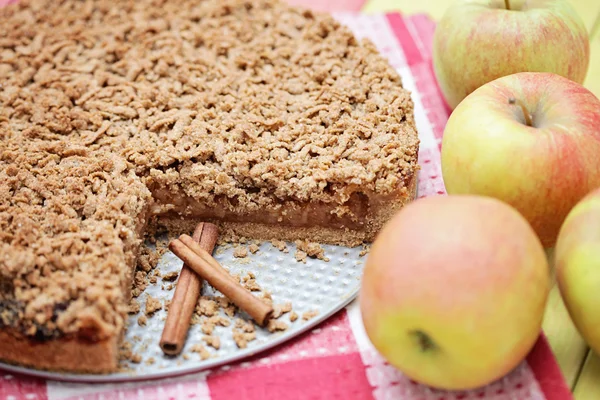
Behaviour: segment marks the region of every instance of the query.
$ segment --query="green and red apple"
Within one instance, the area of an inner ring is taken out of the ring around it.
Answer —
[[[579,84],[555,74],[545,73],[517,73],[487,83],[466,97],[450,116],[444,131],[441,154],[443,176],[448,194],[475,194],[498,198],[516,208],[530,223],[546,247],[553,247],[560,228],[569,211],[589,192],[600,185],[600,101],[588,90]]]
[[[587,72],[590,56],[589,36],[584,24],[567,0],[458,0],[448,8],[436,27],[432,49],[434,70],[441,90],[449,106],[453,109],[468,95],[482,85],[500,77],[520,72],[549,72],[557,74],[582,84]]]
[[[392,365],[415,381],[440,389],[465,390],[483,386],[507,374],[525,358],[539,336],[550,284],[549,266],[542,245],[527,221],[513,208],[496,199],[479,196],[457,196],[431,196],[417,200],[403,208],[385,226],[375,240],[366,261],[359,298],[361,312],[366,333],[377,350]]]
[[[584,339],[593,350],[600,355],[600,210],[600,189],[596,189],[588,195],[574,207],[567,217],[560,231],[555,252],[556,276],[559,289],[564,302],[573,322]]]

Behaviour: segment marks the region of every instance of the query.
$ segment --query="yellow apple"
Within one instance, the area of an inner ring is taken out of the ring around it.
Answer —
[[[590,52],[589,37],[584,23],[567,0],[456,0],[446,11],[436,27],[432,50],[434,70],[441,90],[449,106],[453,109],[469,94],[482,85],[500,77],[520,72],[549,72],[557,74],[582,84],[589,66]]]
[[[388,222],[374,242],[366,262],[359,298],[361,312],[366,333],[375,347],[389,363],[414,380],[435,388],[465,390],[483,386],[507,374],[525,358],[541,332],[541,325],[550,285],[549,267],[542,245],[527,221],[513,208],[493,198],[457,195],[428,197],[416,201],[405,207]]]
[[[574,207],[567,217],[560,231],[555,252],[556,276],[560,292],[572,320],[584,339],[593,350],[600,354],[600,214],[600,188],[588,195]]]
[[[543,73],[519,73],[500,78],[484,85],[473,92],[452,112],[444,131],[441,157],[443,178],[448,194],[478,194],[497,198],[516,208],[530,223],[546,247],[554,247],[560,227],[569,211],[589,192],[600,185],[600,101],[588,90],[579,84],[555,74]]]

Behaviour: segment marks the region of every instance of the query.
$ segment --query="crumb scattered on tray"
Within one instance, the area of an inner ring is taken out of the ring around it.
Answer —
[[[147,365],[153,365],[155,363],[155,359],[152,357],[151,357],[147,359],[145,363]]]
[[[371,246],[370,244],[364,244],[363,242],[362,247],[363,248],[362,250],[359,254],[360,257],[362,257],[368,254],[369,251]]]
[[[144,315],[141,316],[140,315],[137,321],[139,326],[146,326],[147,324],[147,317]]]
[[[289,251],[285,242],[283,241],[277,240],[273,240],[272,239],[271,244],[280,251],[285,252],[283,253],[288,253]]]
[[[242,283],[245,288],[251,291],[259,292],[262,290],[260,286],[256,281],[255,276],[252,272],[249,272],[246,276],[242,278]]]
[[[298,314],[294,311],[292,311],[289,316],[290,322],[295,322],[298,318]]]
[[[233,256],[237,258],[246,258],[248,255],[248,250],[246,246],[238,245],[240,246],[236,246],[233,253]]]
[[[296,261],[306,263],[307,253],[301,250],[296,250],[295,255],[295,257]]]
[[[119,360],[123,361],[124,360],[128,360],[131,358],[132,354],[132,344],[129,342],[123,342],[120,347],[119,350]]]
[[[134,299],[131,299],[129,306],[128,312],[131,314],[137,314],[140,310],[140,305],[138,301]]]
[[[172,282],[176,280],[178,278],[179,274],[178,272],[170,272],[162,276],[162,278],[164,281],[168,281]]]
[[[246,320],[240,318],[236,318],[235,321],[235,328],[244,332],[250,333],[251,332],[255,332],[255,328],[254,324],[250,321],[246,321]]]
[[[271,293],[267,291],[263,291],[262,294],[262,300],[266,303],[270,305],[274,304],[273,303],[272,297]]]
[[[185,360],[189,360],[190,358],[190,356],[186,353],[182,355],[182,358]]]
[[[164,303],[164,307],[165,311],[168,311],[171,303],[173,301],[170,299],[166,299]]]
[[[209,335],[205,335],[202,340],[209,346],[213,347],[213,348],[218,350],[220,347],[220,338],[217,336]]]
[[[142,246],[140,250],[140,254],[137,260],[137,268],[138,272],[143,271],[147,273],[154,269],[158,263],[162,255],[159,250],[154,250],[146,246]]]
[[[130,361],[133,363],[138,364],[142,361],[142,357],[138,354],[132,354],[130,358]]]
[[[162,309],[162,304],[160,300],[152,297],[153,296],[147,295],[145,307],[145,314],[149,316],[153,314],[157,311],[161,309]]]
[[[217,296],[219,297],[215,297],[215,299],[228,317],[234,317],[235,314],[237,310],[237,307],[227,298],[223,296]]]
[[[197,314],[209,317],[211,317],[217,314],[219,310],[219,304],[214,300],[206,296],[201,296],[195,310]]]
[[[297,250],[296,254],[300,251],[304,253],[304,262],[307,256],[328,262],[329,258],[325,257],[325,251],[319,243],[312,242],[300,240],[295,241]],[[296,255],[296,258],[298,261],[298,255]]]
[[[248,250],[251,252],[249,253],[256,254],[259,250],[259,246],[257,244],[253,243],[249,245]]]
[[[218,315],[214,316],[209,318],[202,321],[202,324],[201,328],[203,332],[208,335],[212,335],[215,327],[216,326],[228,327],[231,323],[229,319]]]
[[[272,319],[268,321],[267,327],[268,331],[272,333],[279,331],[284,331],[288,329],[288,325],[285,322],[273,319]]]
[[[308,311],[303,313],[302,315],[302,319],[305,321],[307,321],[313,318],[319,314],[319,312],[315,310],[311,310],[313,311]]]
[[[142,271],[137,271],[134,276],[133,284],[132,295],[134,298],[139,296],[146,288],[147,287],[147,283],[146,279],[147,275]]]
[[[283,304],[278,304],[273,307],[274,309],[274,313],[272,317],[276,319],[280,317],[284,314],[289,312],[292,311],[292,303],[288,302]]]
[[[205,360],[211,357],[210,352],[201,344],[195,344],[190,348],[190,352],[197,353],[199,354],[202,360]]]
[[[158,280],[158,277],[155,275],[154,275],[149,278],[149,282],[152,284],[156,284]]]
[[[256,339],[256,333],[254,332],[245,332],[241,330],[235,329],[233,329],[233,334],[232,332],[233,339],[235,342],[238,348],[243,349],[241,348],[246,348],[248,344],[248,342],[252,341]]]

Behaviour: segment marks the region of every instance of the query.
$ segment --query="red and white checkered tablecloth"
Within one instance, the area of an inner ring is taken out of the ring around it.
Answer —
[[[0,400],[111,400],[124,399],[165,400],[196,399],[200,400],[341,399],[466,400],[476,399],[513,400],[566,400],[572,397],[543,334],[525,361],[506,377],[482,389],[464,392],[447,392],[431,389],[411,381],[388,364],[375,350],[364,333],[359,310],[356,301],[316,328],[278,348],[245,361],[208,371],[170,379],[118,384],[76,384],[42,380],[0,372]],[[431,67],[431,40],[435,25],[427,16],[421,15],[406,17],[396,13],[383,15],[363,15],[352,13],[335,13],[336,18],[351,28],[357,36],[370,38],[402,76],[405,87],[412,91],[418,128],[421,140],[419,196],[445,194],[440,167],[440,146],[443,129],[449,113],[442,100]]]

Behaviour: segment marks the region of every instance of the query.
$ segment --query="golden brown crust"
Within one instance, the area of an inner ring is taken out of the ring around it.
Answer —
[[[70,338],[63,338],[40,342],[34,340],[10,329],[0,329],[0,359],[6,362],[34,368],[55,371],[91,373],[97,374],[113,372],[117,368],[118,358],[118,339],[114,336],[102,341],[92,342]]]

